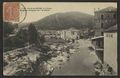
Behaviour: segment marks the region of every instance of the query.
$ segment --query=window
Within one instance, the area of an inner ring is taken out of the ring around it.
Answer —
[[[114,13],[113,18],[116,19],[116,14],[115,15]]]
[[[102,31],[101,33],[102,37],[104,34]]]
[[[99,40],[97,44],[98,46],[99,48],[100,46],[100,42]]]
[[[108,37],[108,34],[106,34],[106,37]]]
[[[101,28],[103,28],[103,23],[101,23]]]
[[[102,15],[101,15],[101,16],[102,21],[104,16]]]
[[[113,38],[113,35],[111,34],[106,34],[106,37]]]
[[[111,38],[113,38],[113,35],[111,33]]]

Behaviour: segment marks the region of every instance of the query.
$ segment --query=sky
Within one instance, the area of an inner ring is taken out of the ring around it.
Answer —
[[[92,15],[94,15],[94,10],[98,10],[98,8],[101,9],[111,6],[113,7],[117,7],[117,3],[113,2],[98,2],[100,3],[96,2],[35,2],[37,3],[33,2],[23,2],[20,8],[21,8],[21,10],[23,9],[23,4],[24,6],[27,10],[27,14],[25,20],[23,22],[23,23],[27,23],[36,21],[41,19],[49,15],[56,13],[61,13],[73,11],[77,12],[81,12],[86,13]],[[21,19],[22,21],[25,16],[25,11],[21,11],[20,10],[20,21]],[[37,11],[32,11],[33,9],[35,10],[39,10]]]

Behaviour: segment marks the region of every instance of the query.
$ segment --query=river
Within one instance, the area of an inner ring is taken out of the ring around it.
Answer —
[[[53,76],[56,75],[95,75],[95,73],[94,69],[93,64],[97,59],[96,55],[94,54],[90,54],[90,50],[88,48],[89,45],[91,44],[90,41],[86,40],[80,40],[74,45],[78,47],[77,50],[77,52],[76,52],[70,56],[70,60],[63,64],[62,64],[60,68],[56,68],[53,72],[52,74]]]

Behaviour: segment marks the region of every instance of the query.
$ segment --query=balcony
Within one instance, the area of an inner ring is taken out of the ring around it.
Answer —
[[[101,47],[95,47],[95,50],[98,51],[103,51],[105,49]]]
[[[93,46],[92,47],[97,51],[103,51],[104,49],[104,37],[102,36],[97,36],[99,37],[95,37],[91,39]]]

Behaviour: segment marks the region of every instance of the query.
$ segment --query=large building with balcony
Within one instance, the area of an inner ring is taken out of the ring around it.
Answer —
[[[108,7],[100,10],[98,10],[93,13],[95,14],[94,18],[95,22],[94,20],[95,24],[95,28],[94,26],[95,31],[95,35],[92,39],[91,37],[92,43],[95,47],[95,49],[96,53],[102,62],[103,62],[104,56],[104,31],[110,27],[116,24],[117,22],[117,9],[113,7]]]
[[[110,66],[108,67],[111,67],[116,74],[117,72],[117,24],[116,26],[117,22],[117,8],[111,7],[107,7],[107,8],[96,11],[95,12],[95,37],[91,38],[92,43],[94,47],[94,49],[98,57],[104,66],[106,64]]]
[[[95,14],[94,18],[95,26],[95,36],[103,36],[104,32],[104,30],[116,24],[117,22],[117,8],[113,7],[108,7],[100,10],[98,10],[94,12]]]

